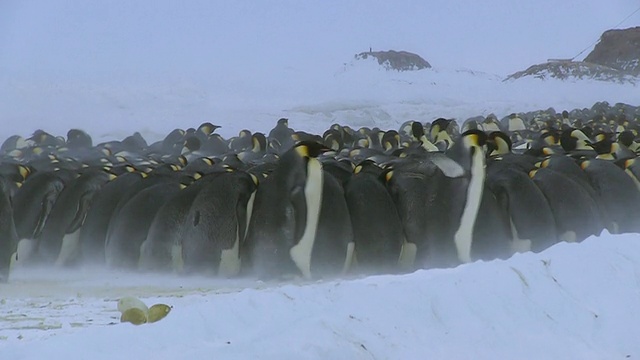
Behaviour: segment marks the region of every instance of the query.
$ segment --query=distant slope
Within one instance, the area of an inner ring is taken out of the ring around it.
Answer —
[[[616,29],[606,31],[601,35],[600,40],[595,47],[583,61],[559,60],[533,65],[526,69],[509,75],[505,80],[513,80],[525,77],[531,77],[544,80],[550,78],[554,78],[562,80],[582,80],[586,79],[624,83],[640,83],[640,27],[620,30]]]
[[[525,70],[517,72],[508,76],[505,80],[514,80],[529,76],[535,78],[544,80],[552,78],[563,80],[587,80],[585,79],[622,83],[628,83],[635,84],[640,82],[639,78],[627,72],[606,66],[587,62],[563,61],[550,61],[541,64],[533,65]]]

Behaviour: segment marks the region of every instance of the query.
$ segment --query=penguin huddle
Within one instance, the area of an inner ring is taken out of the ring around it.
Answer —
[[[407,120],[397,130],[357,129],[335,124],[320,135],[290,129],[287,119],[280,119],[268,135],[244,129],[228,140],[214,132],[219,127],[208,122],[189,130],[175,129],[159,142],[149,144],[138,132],[122,140],[93,145],[90,135],[72,128],[64,138],[38,130],[28,139],[12,135],[0,147],[0,281],[8,281],[11,270],[21,267],[69,267],[102,266],[113,269],[210,275],[228,277],[245,275],[268,279],[299,277],[308,279],[329,278],[347,274],[401,273],[418,269],[451,267],[477,260],[504,259],[520,251],[541,251],[560,241],[578,242],[605,229],[612,233],[640,232],[640,139],[640,107],[602,102],[590,108],[556,113],[554,109],[509,115],[499,121],[495,115],[473,117],[461,123],[443,117],[428,123]]]

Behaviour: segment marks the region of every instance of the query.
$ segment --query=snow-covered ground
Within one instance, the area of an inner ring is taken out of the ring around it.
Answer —
[[[392,275],[307,283],[270,284],[246,280],[241,281],[114,274],[22,274],[9,285],[0,285],[0,353],[3,359],[83,359],[141,358],[166,359],[188,358],[255,359],[611,359],[637,358],[640,354],[640,241],[638,234],[612,236],[605,234],[577,244],[560,243],[539,254],[519,254],[506,261],[477,262],[452,269],[421,271],[405,275]],[[138,296],[148,305],[163,303],[174,307],[166,318],[156,323],[137,326],[118,322],[117,300],[124,296]]]
[[[557,110],[590,107],[595,101],[623,102],[640,106],[640,87],[591,81],[570,82],[527,80],[503,82],[504,76],[550,58],[572,57],[637,7],[635,0],[583,4],[582,0],[517,2],[506,0],[355,2],[182,2],[158,1],[153,6],[125,1],[93,2],[67,0],[32,2],[9,0],[0,3],[0,140],[13,134],[28,135],[38,128],[63,136],[71,126],[87,130],[97,142],[141,131],[148,141],[158,140],[175,127],[186,128],[208,121],[224,126],[219,132],[230,137],[243,128],[267,132],[283,116],[296,129],[321,132],[332,123],[393,128],[410,119],[426,122],[441,117],[462,119],[492,113],[500,117],[510,113],[553,107]],[[478,359],[482,358],[555,359],[623,359],[640,357],[640,234],[612,236],[607,234],[576,244],[559,244],[540,254],[521,254],[505,261],[478,262],[446,270],[419,271],[413,274],[303,283],[272,284],[243,279],[232,280],[82,271],[69,272],[29,271],[16,274],[10,284],[0,284],[0,359],[220,358],[225,359]],[[386,72],[371,62],[355,62],[352,55],[370,48],[404,50],[420,53],[435,68],[418,72]],[[174,306],[166,320],[140,326],[120,323],[116,303],[122,296],[138,296],[149,305],[160,302]],[[620,26],[627,27],[640,24],[638,14]]]

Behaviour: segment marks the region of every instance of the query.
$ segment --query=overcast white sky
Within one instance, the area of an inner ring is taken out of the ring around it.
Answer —
[[[506,75],[548,58],[570,58],[597,39],[602,32],[618,23],[640,5],[637,0],[591,1],[563,0],[514,1],[510,0],[366,1],[159,1],[1,0],[0,5],[0,72],[19,78],[44,76],[63,79],[108,78],[147,76],[154,78],[207,77],[212,79],[240,71],[256,76],[265,73],[277,74],[289,68],[313,70],[323,66],[331,70],[350,60],[353,54],[372,47],[376,50],[396,49],[417,52],[438,68],[466,68]],[[618,27],[622,28],[640,25],[640,12]]]

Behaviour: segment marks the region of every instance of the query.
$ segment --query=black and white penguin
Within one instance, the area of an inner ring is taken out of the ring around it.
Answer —
[[[451,135],[459,135],[458,130],[454,128],[456,124],[454,120],[451,120],[442,118],[438,118],[431,123],[430,132],[430,137],[434,145],[440,149],[441,151],[445,151],[453,146],[453,141]]]
[[[542,168],[528,173],[534,182],[543,193],[551,209],[555,223],[559,240],[569,242],[579,242],[592,235],[599,235],[604,228],[604,223],[600,215],[600,209],[595,200],[584,187],[563,173],[554,171],[549,168]]]
[[[621,169],[612,162],[605,160],[593,159],[581,162],[580,166],[587,175],[591,184],[598,195],[600,204],[608,216],[609,223],[605,224],[610,233],[640,232],[640,210],[637,205],[640,204],[640,192],[633,180]]]
[[[401,259],[401,251],[405,242],[402,224],[394,203],[381,178],[384,170],[379,167],[371,161],[365,161],[355,167],[353,174],[345,185],[345,195],[352,223],[358,268],[365,273],[396,272],[400,266],[409,267],[414,261],[415,253],[410,254],[408,246],[405,250],[407,258]]]
[[[4,141],[0,147],[0,154],[4,154],[9,155],[14,154],[18,154],[17,150],[18,151],[22,149],[27,148],[33,145],[33,141],[28,141],[20,135],[12,135]]]
[[[105,244],[105,260],[108,268],[137,269],[139,262],[141,245],[146,239],[151,225],[157,212],[167,201],[185,187],[176,177],[169,180],[163,181],[139,191],[128,201],[112,215],[107,232]]]
[[[402,222],[407,243],[416,247],[416,267],[449,267],[472,261],[472,240],[475,221],[480,204],[484,185],[485,171],[484,153],[482,149],[486,135],[479,130],[469,130],[463,134],[448,156],[437,152],[412,153],[396,162],[386,172],[387,187],[395,203]]]
[[[85,265],[97,266],[104,265],[105,261],[105,244],[109,223],[118,204],[127,194],[127,190],[131,188],[136,184],[142,181],[147,174],[136,172],[134,168],[130,168],[130,172],[122,174],[106,184],[97,192],[93,199],[92,204],[88,212],[84,223],[80,231],[80,241],[82,252],[82,258]]]
[[[632,179],[639,191],[640,191],[640,161],[637,161],[637,157],[636,159],[628,159],[623,161],[615,162],[619,167],[624,170],[627,175]]]
[[[324,174],[321,163],[316,158],[322,151],[329,150],[322,145],[314,142],[301,142],[281,156],[277,168],[265,179],[261,182],[256,194],[253,212],[248,232],[246,252],[246,256],[254,273],[261,277],[275,277],[291,275],[302,275],[305,279],[346,270],[350,267],[353,256],[354,245],[352,239],[342,234],[338,237],[326,238],[317,235],[325,228],[343,229],[348,221],[350,231],[350,220],[347,211],[344,195],[337,180],[331,178],[330,183],[335,185],[328,188],[324,185],[329,177]],[[341,218],[329,218],[336,204],[334,215]],[[326,220],[321,217],[327,213]],[[329,260],[329,264],[322,262]],[[330,268],[325,267],[330,264]]]
[[[88,149],[92,147],[92,140],[90,136],[85,132],[79,129],[70,129],[67,134],[66,146],[70,149],[76,150],[81,149]]]
[[[272,129],[270,131],[267,137],[269,142],[276,141],[281,147],[289,145],[291,141],[291,136],[295,131],[289,127],[288,118],[280,118],[277,122],[276,126]],[[279,148],[279,150],[286,150],[286,148]]]
[[[69,170],[64,169],[56,171],[41,171],[34,174],[27,179],[13,198],[13,209],[16,229],[19,241],[19,251],[18,255],[22,262],[26,262],[32,256],[47,220],[54,205],[60,194],[67,184],[77,177],[76,172]]]
[[[511,242],[512,236],[509,215],[506,208],[502,207],[486,182],[485,182],[480,205],[473,230],[472,253],[474,260],[480,260],[489,261],[495,259],[505,259],[512,255]]]
[[[18,237],[15,229],[13,211],[10,197],[11,185],[11,181],[0,175],[0,283],[8,282],[12,268],[16,260],[17,252]]]
[[[181,239],[185,221],[194,200],[203,186],[225,171],[221,170],[203,176],[168,200],[160,208],[156,214],[150,226],[145,240],[140,247],[140,257],[138,266],[140,270],[147,271],[167,271],[174,270],[181,272],[184,268],[183,264]]]
[[[241,152],[237,154],[239,160],[246,164],[256,161],[262,158],[266,151],[267,146],[267,142],[266,138],[263,133],[257,132],[251,135],[251,148]]]
[[[79,237],[81,228],[84,222],[94,196],[102,186],[116,176],[107,169],[98,168],[87,170],[67,185],[62,191],[55,202],[45,223],[37,245],[38,259],[43,262],[59,266],[68,265],[77,259],[81,252]]]
[[[225,277],[234,276],[241,272],[240,247],[243,245],[252,213],[256,187],[259,179],[254,175],[240,171],[232,171],[217,175],[204,184],[193,200],[180,231],[180,236],[176,244],[179,250],[173,252],[173,263],[183,263],[185,273],[196,273],[214,274]]]
[[[501,208],[507,211],[512,232],[511,245],[513,252],[520,252],[532,250],[538,252],[547,248],[557,242],[557,233],[553,216],[549,205],[541,190],[537,187],[526,172],[512,164],[499,162],[493,162],[487,169],[487,186],[495,196]]]

